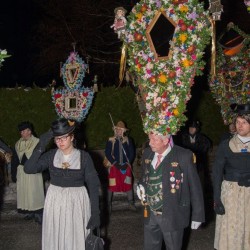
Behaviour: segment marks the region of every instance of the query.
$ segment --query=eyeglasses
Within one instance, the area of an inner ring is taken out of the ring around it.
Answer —
[[[55,137],[54,140],[56,143],[62,142],[66,141],[69,136],[70,135],[64,135],[66,136],[59,137]]]

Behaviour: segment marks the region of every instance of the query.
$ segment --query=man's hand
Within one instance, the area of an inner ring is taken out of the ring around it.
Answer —
[[[146,198],[145,189],[140,183],[138,186],[137,184],[137,195],[140,200],[144,202],[145,200],[146,202]]]
[[[202,223],[200,222],[192,221],[191,224],[191,229],[194,229],[195,230],[199,228]]]

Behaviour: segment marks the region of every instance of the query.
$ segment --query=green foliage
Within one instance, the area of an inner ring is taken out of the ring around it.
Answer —
[[[221,135],[222,137],[223,132],[227,131],[227,127],[224,125],[222,117],[220,111],[220,106],[215,103],[213,98],[211,92],[207,92],[203,91],[200,100],[198,108],[195,116],[202,124],[202,132],[206,135],[212,140],[213,144],[213,145],[217,145],[220,141]]]
[[[95,94],[93,105],[87,118],[83,124],[85,132],[85,137],[88,148],[93,149],[100,149],[104,148],[107,138],[113,135],[112,124],[109,115],[110,112],[115,124],[120,120],[125,121],[129,130],[129,134],[134,140],[137,146],[139,146],[146,140],[146,136],[143,131],[140,115],[133,91],[129,88],[121,88],[117,89],[113,87],[103,88],[102,91]],[[0,108],[1,130],[0,134],[3,140],[9,145],[13,147],[15,143],[20,137],[19,133],[17,129],[17,124],[23,121],[28,120],[34,124],[35,131],[38,136],[45,132],[50,128],[51,122],[57,118],[51,96],[51,89],[44,90],[40,88],[36,87],[29,91],[25,91],[24,88],[8,89],[0,88]]]
[[[100,89],[102,90],[95,94],[93,105],[86,119],[81,127],[85,134],[85,138],[88,149],[103,149],[108,138],[113,135],[112,124],[109,114],[111,114],[115,125],[121,120],[125,122],[129,130],[128,133],[134,140],[137,147],[139,147],[145,142],[147,137],[143,130],[142,123],[134,92],[128,87],[123,88],[108,87]],[[0,134],[3,141],[13,147],[15,143],[20,137],[19,133],[17,129],[17,124],[23,121],[28,120],[34,124],[35,130],[38,136],[45,132],[50,128],[51,122],[57,118],[51,96],[51,89],[44,90],[35,86],[31,91],[26,91],[22,88],[11,89],[6,89],[0,88],[0,113],[1,127]],[[212,140],[214,144],[218,144],[222,133],[226,130],[220,114],[220,108],[215,103],[210,92],[203,92],[195,115],[202,123],[202,131]]]
[[[29,91],[25,91],[24,88],[18,88],[9,90],[7,89],[0,88],[0,110],[1,130],[0,134],[3,140],[9,145],[13,147],[16,141],[19,139],[20,135],[17,129],[18,124],[23,121],[30,121],[34,126],[36,135],[39,135],[44,132],[48,130],[52,121],[56,119],[56,116],[53,105],[51,100],[50,89],[46,90],[46,91],[40,88],[35,88]]]
[[[98,92],[94,100],[94,104],[84,124],[85,126],[86,135],[88,148],[92,148],[99,149],[104,148],[108,137],[113,136],[112,123],[109,114],[110,113],[113,119],[115,126],[120,119],[125,122],[127,126],[129,135],[133,138],[137,146],[141,146],[141,144],[145,142],[146,136],[143,131],[142,122],[135,97],[135,95],[131,89],[127,87],[123,88],[108,87],[102,89],[101,92]]]

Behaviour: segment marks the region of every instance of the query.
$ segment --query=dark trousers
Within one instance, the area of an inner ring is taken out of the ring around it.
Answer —
[[[164,231],[162,226],[163,224],[162,216],[160,215],[155,215],[151,212],[150,211],[150,216],[148,224],[144,224],[144,250],[161,250],[162,246],[162,245],[163,238],[166,246],[166,250],[181,250],[182,244],[183,234],[184,230],[172,231],[167,231],[169,232]]]

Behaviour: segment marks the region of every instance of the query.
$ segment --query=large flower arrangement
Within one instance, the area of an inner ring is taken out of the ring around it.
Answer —
[[[244,39],[241,50],[237,53],[233,55],[226,55],[221,45],[218,43],[217,47],[216,64],[216,77],[212,78],[210,75],[210,88],[213,96],[216,101],[221,107],[221,112],[224,122],[226,125],[231,123],[234,117],[234,114],[231,109],[230,105],[235,103],[239,104],[243,104],[250,103],[250,74],[249,70],[250,66],[250,36],[242,32],[236,25],[231,27],[239,33]]]
[[[4,61],[4,59],[9,57],[11,56],[7,54],[7,50],[1,50],[0,48],[0,69],[2,65],[2,64]]]
[[[70,120],[74,120],[79,122],[83,121],[86,116],[87,115],[92,103],[93,97],[93,90],[88,88],[83,88],[85,89],[80,89],[73,91],[66,89],[60,89],[55,92],[54,91],[52,95],[53,103],[54,101],[56,111],[59,117],[63,118],[64,117]],[[76,101],[76,106],[75,108],[71,110],[67,109],[66,105],[65,104],[65,99],[67,98],[74,98]]]
[[[130,66],[130,71],[137,75],[137,84],[143,94],[143,98],[146,104],[146,114],[143,118],[144,130],[146,133],[153,132],[164,135],[167,134],[175,134],[187,119],[184,113],[186,110],[186,103],[191,98],[190,89],[194,82],[194,76],[200,74],[204,66],[204,62],[202,61],[203,51],[209,41],[211,32],[208,12],[204,10],[203,5],[196,0],[184,1],[172,0],[144,0],[134,6],[128,18],[127,31],[124,40],[128,45],[128,53],[129,57],[128,62]],[[146,30],[155,15],[159,10],[176,23],[175,31],[170,46],[169,56],[167,60],[156,60],[154,54],[151,50],[146,35]]]
[[[59,117],[63,117],[69,120],[73,120],[78,122],[82,122],[88,113],[91,106],[93,100],[94,94],[93,88],[87,88],[81,85],[84,78],[86,70],[88,69],[88,63],[87,65],[75,51],[70,53],[70,55],[63,66],[61,70],[65,87],[65,88],[55,90],[53,87],[52,92],[52,100],[55,106],[55,109]],[[72,100],[73,104],[70,104]]]

